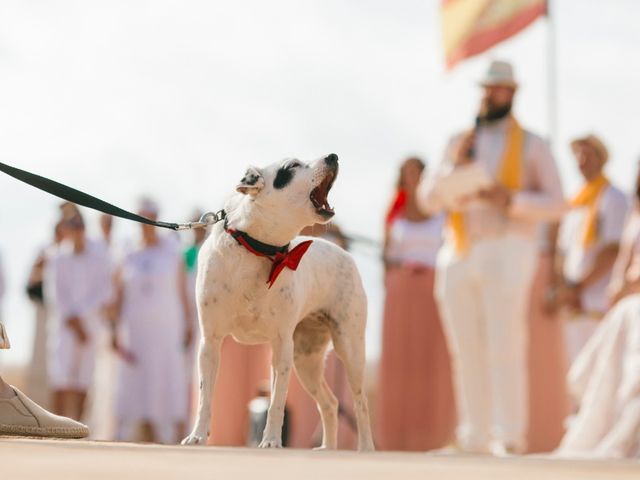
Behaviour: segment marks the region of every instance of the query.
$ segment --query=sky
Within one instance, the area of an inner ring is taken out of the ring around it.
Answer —
[[[542,19],[517,36],[449,72],[445,72],[436,0],[236,0],[232,2],[139,0],[82,1],[58,0],[0,0],[0,161],[56,179],[130,210],[143,193],[159,201],[163,221],[187,221],[194,207],[218,210],[248,165],[266,165],[289,156],[309,160],[334,152],[340,156],[341,172],[330,196],[338,224],[349,232],[381,239],[383,214],[390,199],[400,162],[409,155],[419,155],[430,163],[438,161],[449,135],[470,126],[481,95],[477,83],[491,58],[512,61],[520,86],[514,111],[525,127],[549,137],[549,21]],[[626,192],[631,188],[640,150],[636,121],[640,107],[639,2],[635,0],[555,0],[552,6],[556,51],[557,102],[553,107],[558,125],[553,147],[567,194],[576,190],[580,182],[568,145],[573,137],[595,131],[610,146],[609,176]],[[58,200],[5,176],[0,176],[0,250],[9,287],[1,309],[14,349],[0,354],[0,362],[18,363],[29,361],[34,313],[23,291],[36,252],[50,241]],[[368,355],[372,358],[379,356],[383,283],[378,251],[360,248],[354,252],[369,296]],[[115,225],[118,239],[135,238],[138,228],[122,220]],[[90,231],[96,231],[96,216],[88,213]]]

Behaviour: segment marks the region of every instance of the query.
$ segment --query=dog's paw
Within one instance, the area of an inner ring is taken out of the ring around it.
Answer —
[[[206,444],[206,438],[204,435],[200,435],[193,433],[182,440],[181,445],[202,445]]]
[[[281,438],[271,437],[267,437],[269,438],[264,438],[260,444],[259,443],[259,448],[282,448],[282,443]]]

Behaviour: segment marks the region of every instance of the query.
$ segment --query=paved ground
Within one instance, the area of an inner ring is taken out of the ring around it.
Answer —
[[[0,439],[0,478],[10,480],[134,479],[139,480],[190,479],[259,480],[315,479],[330,480],[348,479],[353,480],[400,479],[489,480],[620,479],[640,479],[640,462],[564,461],[530,457],[496,459],[485,457],[399,453],[386,453],[358,454],[354,452],[318,452],[302,450],[263,450],[228,448],[163,446],[73,441],[48,441],[32,439],[14,439],[5,437]]]

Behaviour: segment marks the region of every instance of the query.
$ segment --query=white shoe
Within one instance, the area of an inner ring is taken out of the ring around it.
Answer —
[[[0,435],[31,436],[65,438],[85,438],[90,434],[87,426],[72,419],[52,414],[34,402],[16,388],[11,386],[17,395],[11,398],[0,398]]]

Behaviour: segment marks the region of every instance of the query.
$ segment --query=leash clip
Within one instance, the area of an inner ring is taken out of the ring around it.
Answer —
[[[216,223],[223,220],[226,216],[225,210],[220,210],[217,212],[207,212],[202,215],[198,221],[178,224],[176,230],[187,230],[199,228],[205,228]]]

